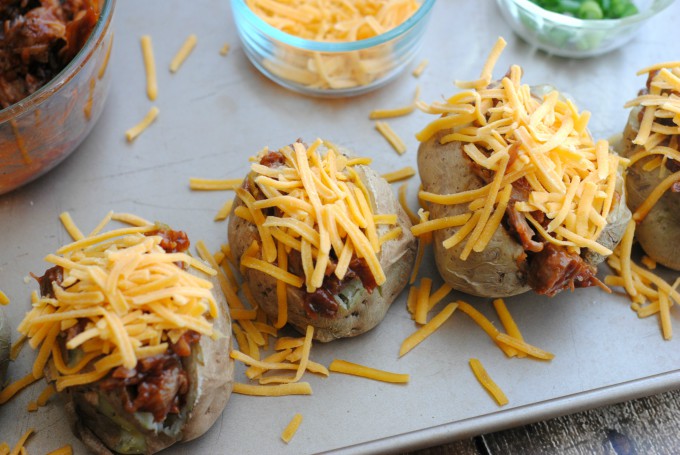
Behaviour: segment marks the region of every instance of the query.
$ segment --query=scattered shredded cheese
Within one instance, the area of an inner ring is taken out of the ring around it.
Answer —
[[[216,179],[194,178],[190,178],[189,185],[190,183],[190,189],[198,191],[211,191],[234,190],[242,185],[244,179]]]
[[[69,212],[62,212],[59,217],[64,227],[74,241],[76,240],[80,240],[84,238],[84,236],[73,220]]]
[[[482,314],[466,302],[458,301],[460,310],[466,314],[484,330],[487,334],[509,358],[517,355],[517,350],[498,339],[500,333],[496,327]]]
[[[228,53],[230,49],[230,45],[227,43],[225,43],[222,47],[219,52],[221,56],[227,56]]]
[[[289,443],[297,431],[303,419],[302,414],[296,413],[281,434],[281,438],[284,442]]]
[[[126,131],[125,136],[128,142],[132,142],[153,123],[159,114],[159,110],[156,106],[152,106],[148,112],[142,120],[138,124],[131,128]]]
[[[374,120],[377,119],[392,118],[407,115],[413,112],[416,108],[416,104],[418,100],[420,92],[420,87],[417,86],[413,101],[411,104],[396,108],[388,109],[380,109],[372,110],[369,115],[369,118]]]
[[[148,34],[141,37],[141,45],[146,73],[147,95],[150,101],[154,101],[157,97],[157,82],[155,62],[151,38]]]
[[[429,60],[425,59],[420,62],[418,66],[413,70],[412,75],[417,78],[420,77],[425,70],[429,63]]]
[[[631,307],[640,318],[647,317],[658,314],[663,337],[667,340],[672,339],[672,328],[670,316],[670,306],[674,304],[680,304],[680,293],[676,290],[680,284],[680,277],[672,286],[660,277],[649,270],[639,266],[631,260],[631,243],[622,241],[608,259],[608,264],[616,274],[605,277],[605,284],[624,288],[633,304]],[[635,222],[631,220],[627,228],[624,238],[634,236]]]
[[[395,171],[383,174],[382,177],[389,183],[393,183],[399,181],[408,179],[414,176],[417,172],[410,165]]]
[[[480,383],[494,399],[499,406],[504,406],[509,402],[505,394],[495,382],[490,377],[479,360],[471,357],[469,364],[475,376]]]
[[[357,376],[384,382],[395,383],[408,383],[409,379],[409,375],[384,371],[338,359],[334,359],[329,366],[329,371],[340,373]]]
[[[497,341],[535,358],[542,360],[551,360],[555,355],[529,344],[522,340],[517,339],[505,333],[498,333],[495,338]]]
[[[187,37],[187,38],[177,53],[172,60],[169,68],[171,73],[175,73],[182,65],[186,59],[194,49],[197,43],[197,39],[196,35],[192,34]]]
[[[507,334],[521,341],[525,341],[520,331],[508,309],[503,299],[494,299],[493,304],[494,308]],[[526,354],[523,352],[518,352],[517,357],[525,357]]]
[[[439,313],[428,322],[404,340],[401,346],[399,354],[400,357],[406,354],[432,334],[445,322],[446,322],[459,305],[456,303],[450,303]]]
[[[8,296],[1,290],[0,291],[0,305],[8,305],[10,302],[10,300]]]
[[[265,396],[272,397],[277,396],[300,395],[312,395],[312,389],[310,384],[306,382],[287,383],[271,385],[257,385],[240,383],[234,383],[233,392],[239,394],[255,396]]]
[[[72,446],[68,444],[56,450],[55,450],[48,453],[45,455],[72,455],[73,453]]]
[[[40,379],[42,375],[35,377],[32,372],[20,379],[6,386],[0,393],[0,405],[4,404],[16,395],[16,394],[35,382]]]
[[[401,139],[387,122],[381,121],[376,121],[375,126],[376,130],[381,133],[381,134],[389,143],[398,154],[402,155],[407,151],[406,145],[402,139]]]

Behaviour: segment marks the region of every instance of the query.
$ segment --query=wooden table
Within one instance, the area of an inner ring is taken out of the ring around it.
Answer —
[[[676,390],[618,404],[577,413],[502,431],[482,435],[452,443],[408,453],[407,455],[432,455],[455,454],[467,455],[534,454],[559,453],[565,455],[605,454],[609,455],[666,454],[678,453],[680,449],[680,433],[677,428],[680,421],[680,391]]]

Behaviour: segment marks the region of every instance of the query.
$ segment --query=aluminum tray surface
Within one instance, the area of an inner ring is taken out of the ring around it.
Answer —
[[[227,0],[150,0],[118,2],[115,21],[115,42],[109,70],[115,73],[107,107],[91,135],[72,156],[42,179],[0,198],[0,287],[13,300],[6,309],[14,328],[27,310],[34,283],[26,283],[23,277],[45,270],[44,256],[70,240],[57,218],[62,211],[69,211],[83,231],[91,230],[109,210],[134,213],[187,231],[192,240],[203,239],[213,251],[226,241],[226,222],[213,222],[213,215],[232,192],[191,192],[188,177],[237,178],[248,172],[248,158],[264,146],[277,147],[301,138],[310,141],[320,136],[374,159],[374,167],[381,173],[416,164],[417,143],[413,135],[432,119],[421,112],[389,121],[408,146],[408,153],[399,157],[376,131],[367,114],[374,108],[408,104],[417,85],[422,86],[422,100],[433,101],[457,92],[452,81],[475,79],[499,34],[509,42],[495,69],[500,77],[513,62],[523,67],[526,84],[550,83],[571,94],[581,109],[592,111],[591,129],[596,138],[608,137],[622,130],[628,113],[622,107],[646,81],[634,73],[648,64],[678,59],[670,43],[679,42],[679,9],[676,4],[641,30],[626,47],[595,59],[573,60],[552,57],[532,48],[511,32],[493,1],[438,1],[420,55],[412,65],[427,57],[430,65],[418,80],[408,72],[381,90],[358,98],[335,100],[314,99],[287,91],[266,79],[249,63],[241,49]],[[409,385],[393,385],[337,374],[324,378],[308,375],[314,395],[263,399],[234,394],[216,425],[200,440],[170,448],[166,453],[237,453],[396,452],[517,425],[680,386],[680,338],[663,342],[656,318],[638,319],[624,296],[587,288],[548,299],[529,294],[506,300],[526,340],[556,354],[551,362],[507,358],[467,316],[457,312],[437,333],[400,360],[398,346],[415,328],[405,309],[405,294],[392,306],[383,324],[363,336],[313,347],[312,359],[325,365],[336,357],[412,376]],[[31,387],[0,409],[0,440],[13,444],[28,427],[37,429],[29,442],[30,452],[41,453],[71,442],[77,454],[86,450],[72,435],[57,399],[32,414],[25,407],[42,391],[42,385]],[[147,100],[139,39],[142,34],[152,35],[159,77],[159,95],[156,103]],[[478,357],[509,398],[510,404],[500,409],[474,379],[467,363],[470,357]],[[125,143],[124,131],[141,119],[154,103],[161,109],[156,122],[132,144]],[[198,35],[198,45],[177,74],[170,74],[166,67],[189,33]],[[35,354],[27,347],[10,367],[11,381],[29,372]],[[278,436],[295,412],[303,413],[304,420],[292,443],[285,445]],[[497,321],[489,301],[473,300],[484,314]],[[416,177],[409,182],[409,202],[416,207]],[[422,272],[433,277],[437,274],[429,257]],[[218,54],[224,42],[232,46],[227,58]],[[243,370],[239,367],[236,380],[244,381]]]

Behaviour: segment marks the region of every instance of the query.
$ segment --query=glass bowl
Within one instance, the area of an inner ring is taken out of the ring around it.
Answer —
[[[57,165],[76,149],[89,133],[101,114],[107,97],[111,74],[107,69],[113,35],[110,26],[116,0],[102,0],[100,14],[90,35],[83,46],[66,66],[52,79],[32,94],[0,111],[0,194],[8,192],[39,177]]]
[[[358,95],[375,89],[385,84],[398,75],[419,51],[423,35],[435,0],[422,0],[419,8],[411,17],[398,26],[380,35],[367,39],[350,42],[325,42],[303,39],[284,32],[270,25],[254,13],[243,0],[231,0],[231,5],[238,33],[246,54],[255,67],[273,81],[287,88],[305,94],[323,97],[342,97]]]
[[[602,54],[621,46],[630,40],[638,29],[648,20],[668,7],[675,0],[636,0],[635,3],[639,10],[638,14],[618,19],[606,19],[596,20],[580,19],[546,10],[528,0],[496,0],[504,17],[516,33],[528,42],[554,55],[581,58]]]

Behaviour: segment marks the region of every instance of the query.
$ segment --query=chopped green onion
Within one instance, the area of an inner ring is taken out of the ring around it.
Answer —
[[[631,0],[531,0],[532,2],[545,9],[554,12],[588,20],[609,19],[616,19],[633,15],[638,13],[638,9]]]

